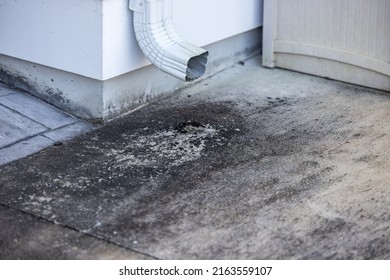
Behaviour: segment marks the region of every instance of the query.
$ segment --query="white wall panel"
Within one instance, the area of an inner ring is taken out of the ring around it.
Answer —
[[[185,39],[199,45],[203,46],[255,28],[262,25],[263,5],[262,0],[177,0],[173,0],[174,7],[173,14],[173,19],[178,33]]]
[[[92,77],[101,77],[102,61],[102,51],[101,36],[102,24],[101,19],[102,13],[101,0],[0,0],[0,53],[10,56],[59,69]]]
[[[138,47],[134,34],[132,22],[132,13],[128,8],[128,0],[0,0],[0,53],[47,66],[97,79],[105,80],[131,71],[149,64]],[[244,32],[260,26],[262,22],[262,0],[174,0],[174,22],[180,35],[191,42],[203,46]]]

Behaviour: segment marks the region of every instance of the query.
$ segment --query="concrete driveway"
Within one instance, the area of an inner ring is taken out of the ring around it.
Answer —
[[[255,57],[207,80],[151,104],[132,114],[116,120],[97,130],[45,150],[28,158],[0,167],[0,259],[43,259],[290,259],[390,259],[390,94],[279,69],[269,70],[260,67],[260,57]]]

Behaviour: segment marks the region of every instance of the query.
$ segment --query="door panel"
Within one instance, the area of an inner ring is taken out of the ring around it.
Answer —
[[[330,78],[379,89],[390,91],[390,0],[384,0],[280,0],[264,0],[264,7],[263,65],[267,67],[279,67]]]

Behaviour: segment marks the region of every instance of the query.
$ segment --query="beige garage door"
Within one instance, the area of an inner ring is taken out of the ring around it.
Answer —
[[[263,65],[267,67],[279,67],[330,78],[379,89],[390,91],[390,0],[264,0],[264,27],[263,50]]]

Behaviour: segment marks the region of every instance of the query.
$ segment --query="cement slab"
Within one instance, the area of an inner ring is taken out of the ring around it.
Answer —
[[[0,104],[0,148],[21,140],[29,136],[43,132],[47,130],[47,128],[40,124],[31,120],[20,114],[5,107]]]
[[[102,128],[58,146],[54,146],[26,159],[0,167],[0,203],[76,230],[158,258],[171,259],[390,259],[390,172],[390,153],[387,149],[390,143],[390,96],[384,93],[282,70],[260,68],[260,59],[256,57],[191,88],[183,90],[168,98],[152,104],[130,115],[112,122]]]
[[[23,93],[16,93],[6,96],[0,97],[0,104],[1,104],[13,110],[18,112],[23,115],[51,129],[54,129],[77,122],[77,120],[64,112],[60,111],[44,102],[37,99],[33,97]]]
[[[44,260],[49,259],[113,259],[123,259],[149,259],[151,258],[143,255],[99,239],[78,232],[59,225],[54,224],[25,213],[12,209],[0,205],[0,223],[2,226],[0,233],[0,260],[6,260],[21,259],[36,260],[40,259]]]
[[[2,96],[10,94],[13,92],[10,88],[5,85],[1,83],[0,84],[0,96]]]
[[[0,149],[0,166],[22,158],[26,157],[54,144],[56,142],[52,140],[43,136],[38,135],[38,136],[33,137],[19,142],[6,148]]]
[[[72,124],[55,130],[53,130],[43,134],[43,136],[44,136],[56,142],[61,141],[67,140],[77,136],[81,134],[86,133],[96,128],[95,126],[90,123],[83,121],[79,121],[77,122]]]

